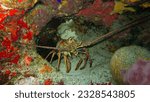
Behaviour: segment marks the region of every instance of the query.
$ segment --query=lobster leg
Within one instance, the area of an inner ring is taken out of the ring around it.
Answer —
[[[52,54],[51,58],[50,63],[52,63],[52,61],[56,53],[55,51],[51,51],[49,54],[49,55]]]
[[[69,73],[71,69],[71,65],[70,61],[66,55],[64,55],[64,60],[66,67],[66,72]]]
[[[82,49],[85,51],[81,53],[85,54],[85,56],[86,56],[84,60],[84,64],[83,67],[80,68],[80,70],[84,69],[86,65],[88,60],[90,61],[90,67],[92,67],[92,61],[88,52],[86,48]]]
[[[81,57],[77,64],[75,70],[75,71],[78,70],[81,65],[83,61],[83,59]]]
[[[61,70],[60,69],[61,57],[61,52],[59,51],[57,55],[58,55],[58,60],[57,67],[57,71]]]
[[[85,67],[87,63],[88,57],[86,56],[84,60],[84,65],[79,69],[82,70],[85,68]]]
[[[71,69],[71,63],[69,59],[67,57],[67,71],[65,72],[69,73]]]
[[[52,53],[56,52],[53,50],[52,51],[51,50],[45,58],[45,61]]]

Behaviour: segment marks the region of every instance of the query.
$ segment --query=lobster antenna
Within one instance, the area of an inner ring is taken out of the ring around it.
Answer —
[[[132,27],[134,27],[139,24],[147,21],[150,20],[150,15],[146,15],[148,16],[141,17],[134,20],[126,24],[121,27],[117,28],[117,29],[107,33],[101,36],[100,36],[93,40],[83,43],[82,47],[90,47],[96,45],[98,43],[110,38],[111,37],[117,34],[122,34],[120,32],[124,31]]]
[[[48,49],[59,50],[59,48],[46,46],[36,45],[37,49],[38,48]]]

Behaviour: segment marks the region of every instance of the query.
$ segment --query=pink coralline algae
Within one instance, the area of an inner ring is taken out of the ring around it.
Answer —
[[[85,9],[81,9],[77,15],[78,16],[82,16],[86,18],[91,21],[95,21],[99,20],[97,21],[102,21],[104,25],[109,26],[113,23],[114,20],[116,20],[118,15],[116,14],[112,14],[112,13],[114,6],[114,1],[110,1],[104,2],[101,0],[95,0],[93,4],[92,4],[86,8]]]
[[[150,61],[141,60],[141,59],[139,60],[134,64],[131,66],[132,67],[128,69],[130,70],[124,71],[122,73],[124,80],[125,83],[131,85],[150,85]]]

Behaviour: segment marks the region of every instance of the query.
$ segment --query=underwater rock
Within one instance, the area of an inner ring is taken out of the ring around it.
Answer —
[[[137,61],[139,59],[143,59],[147,60],[150,59],[150,52],[144,48],[139,46],[129,46],[121,48],[115,52],[111,59],[111,60],[110,64],[113,78],[118,84],[124,84],[122,75],[121,74],[122,71],[125,70],[129,69],[131,65]]]
[[[74,14],[78,12],[82,6],[84,0],[75,0],[77,1],[70,0],[66,0],[62,1],[62,3],[57,2],[57,0],[38,0],[43,3],[39,4],[41,3],[38,4],[38,3],[32,8],[30,8],[30,12],[26,13],[28,14],[23,17],[26,19],[26,20],[29,25],[30,23],[30,26],[31,30],[36,34],[34,35],[38,35],[42,28],[46,26],[46,24],[52,20],[52,18],[62,17],[64,16],[68,16]]]

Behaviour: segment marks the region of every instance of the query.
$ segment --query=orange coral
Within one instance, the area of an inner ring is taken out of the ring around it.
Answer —
[[[47,79],[44,81],[44,85],[53,85],[53,81],[51,79]]]
[[[52,72],[52,68],[50,67],[46,64],[38,71],[42,74],[43,74],[47,72]]]
[[[28,56],[30,55],[25,54],[24,61],[25,61],[25,65],[29,66],[31,64],[32,58],[33,57]]]

